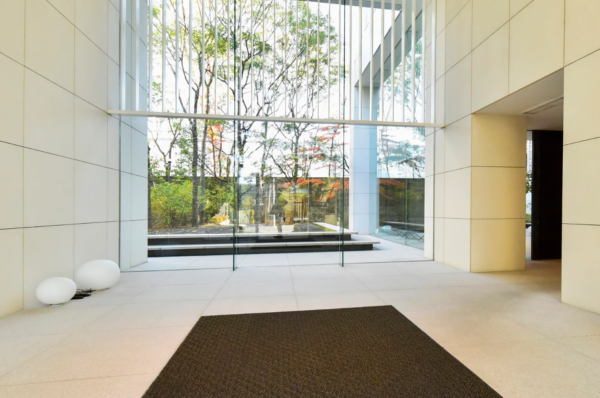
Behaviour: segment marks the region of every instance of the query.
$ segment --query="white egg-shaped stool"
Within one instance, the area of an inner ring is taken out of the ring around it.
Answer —
[[[77,285],[80,289],[89,290],[102,290],[107,289],[115,285],[118,281],[120,277],[120,271],[119,267],[115,262],[108,260],[92,260],[82,265],[77,271],[76,278]]]
[[[36,290],[36,296],[40,302],[49,305],[58,305],[69,301],[76,294],[76,285],[74,281],[65,277],[54,277],[45,280],[39,284]]]

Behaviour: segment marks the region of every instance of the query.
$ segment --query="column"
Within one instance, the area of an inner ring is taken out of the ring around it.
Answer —
[[[526,164],[526,118],[518,116],[502,116],[473,114],[463,118],[428,137],[428,144],[434,143],[434,167],[429,180],[434,186],[433,212],[434,216],[434,241],[433,256],[435,260],[471,272],[483,272],[521,270],[525,268],[525,186]]]
[[[354,126],[350,127],[349,142],[349,229],[360,234],[374,234],[378,226],[378,187],[377,164],[377,128],[370,126]],[[368,120],[370,115],[369,90],[365,86],[360,104],[363,108],[363,119]],[[355,114],[358,119],[358,101],[355,101]],[[358,90],[355,90],[355,98],[358,98]],[[377,108],[373,110],[376,120]]]

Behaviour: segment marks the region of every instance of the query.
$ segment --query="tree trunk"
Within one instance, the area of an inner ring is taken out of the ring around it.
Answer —
[[[255,207],[254,221],[255,225],[255,232],[258,233],[259,231],[259,227],[261,219],[261,201],[262,197],[261,192],[261,186],[262,184],[261,177],[258,173],[256,176],[256,184]]]
[[[198,159],[198,141],[197,120],[193,118],[192,123],[192,148],[193,146],[192,155],[192,180],[193,184],[192,195],[192,227],[198,227]]]
[[[206,171],[205,167],[206,155],[206,142],[208,126],[205,120],[202,141],[201,158],[203,164],[201,168],[200,185],[201,192],[200,195],[200,209],[199,207],[200,224],[202,225],[206,223],[205,211],[206,205],[206,201],[205,197],[206,191]]]

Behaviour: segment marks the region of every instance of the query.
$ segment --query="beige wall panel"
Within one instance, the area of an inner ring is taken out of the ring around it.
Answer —
[[[71,22],[48,2],[43,0],[27,0],[26,5],[26,14],[25,57],[25,65],[29,68],[68,90],[74,92],[74,72],[75,65],[74,58],[75,54],[74,45],[75,28]]]
[[[448,25],[446,29],[446,51],[445,62],[446,70],[449,70],[468,54],[471,52],[472,34],[472,8],[469,4],[461,10],[458,14]]]
[[[596,0],[566,0],[565,9],[565,64],[569,64],[591,53],[600,49],[600,1]]]
[[[108,134],[108,119],[106,113],[85,101],[79,98],[75,98],[75,140],[74,157],[75,159],[103,166],[107,166]]]
[[[497,30],[505,24],[509,19],[510,0],[473,0],[473,29],[472,46],[475,48],[493,34]]]
[[[589,224],[600,225],[600,139],[592,140],[570,145],[564,146],[563,185],[563,222],[571,224]]]
[[[131,220],[146,220],[148,215],[147,204],[148,182],[147,178],[131,175],[131,187],[132,193],[131,198]]]
[[[23,229],[12,229],[8,230],[0,230],[0,276],[0,313],[0,317],[21,310],[23,307]]]
[[[471,112],[471,55],[469,54],[453,68],[446,73],[445,110],[445,123],[450,124],[470,114]]]
[[[563,225],[562,282],[562,302],[593,312],[600,313],[600,272],[600,230],[600,226],[578,225]]]
[[[471,116],[468,116],[450,125],[445,128],[445,167],[446,172],[469,167],[471,164]]]
[[[435,134],[431,134],[425,137],[425,175],[428,176],[434,175],[435,171]]]
[[[120,38],[119,34],[120,24],[120,17],[119,12],[114,6],[110,5],[108,7],[108,32],[107,47],[108,49],[107,53],[113,61],[118,63],[119,59],[119,44]]]
[[[44,305],[38,301],[35,295],[35,291],[39,283],[50,277],[65,277],[73,279],[74,225],[68,225],[66,226],[43,227],[37,228],[26,228],[24,232],[24,304],[25,308],[30,308]]]
[[[536,0],[512,19],[510,23],[510,93],[514,92],[562,68],[564,64],[563,56],[564,50],[564,0]]]
[[[24,227],[73,224],[74,193],[74,162],[70,159],[33,150],[25,149],[24,155]]]
[[[74,149],[75,98],[70,92],[39,75],[29,70],[25,70],[25,79],[24,130],[24,145],[27,147],[71,158],[73,157]]]
[[[80,32],[76,30],[75,39],[75,93],[80,97],[101,109],[106,109],[108,102],[108,64],[109,60],[106,54],[99,49],[96,45]]]
[[[433,67],[433,62],[430,62],[430,60],[433,60],[432,54],[433,48],[431,45],[428,45],[426,49],[426,53],[425,74],[425,78],[426,88],[430,88],[432,82],[433,70],[432,65]],[[427,96],[427,101],[426,103],[427,109],[431,109],[428,107],[430,106],[429,101],[429,96]]]
[[[141,220],[137,221],[132,221],[131,224],[131,267],[145,263],[148,259],[147,240],[148,231],[147,226],[147,220]]]
[[[438,34],[444,30],[446,26],[446,4],[447,0],[437,0],[437,32]]]
[[[21,65],[5,56],[0,54],[0,87],[0,141],[8,142],[18,145],[23,145],[24,113],[23,105],[24,91],[24,80],[25,68]]]
[[[445,173],[444,202],[445,207],[444,214],[445,218],[456,218],[467,219],[471,218],[471,168],[463,169]]]
[[[565,96],[564,115],[564,143],[567,144],[600,137],[600,131],[595,120],[600,110],[600,51],[588,56],[565,68],[565,85],[564,92]]]
[[[111,222],[107,223],[108,233],[107,259],[111,260],[118,264],[119,264],[119,222]]]
[[[434,218],[434,261],[444,262],[444,241],[445,227],[444,229],[445,222],[445,218]]]
[[[76,0],[75,15],[75,25],[93,42],[104,52],[108,54],[108,16],[109,8],[114,9],[113,7],[108,7],[107,0]]]
[[[107,202],[107,178],[108,169],[98,166],[82,162],[74,162],[74,187],[75,193],[74,198],[75,208],[74,206],[75,223],[88,223],[107,222],[108,213]]]
[[[107,99],[108,103],[108,109],[119,109],[119,66],[111,60],[109,58],[108,62],[108,89],[107,93],[108,97]]]
[[[429,259],[434,260],[434,218],[430,217],[425,217],[425,233],[424,252],[424,256]]]
[[[25,1],[9,0],[0,0],[0,53],[5,55],[22,64],[24,63],[25,18]]]
[[[131,258],[131,248],[132,244],[131,241],[132,237],[131,226],[131,221],[121,221],[120,226],[120,260],[119,264],[121,270],[126,270],[132,267]]]
[[[519,220],[473,220],[471,232],[471,272],[485,272],[525,270],[525,219]]]
[[[0,180],[3,188],[0,194],[0,229],[17,228],[23,227],[23,181],[24,169],[23,165],[24,155],[24,149],[21,147],[0,142]]]
[[[509,219],[520,218],[524,219],[525,215],[525,184],[526,168],[520,168],[475,167],[472,167],[472,187],[471,198],[472,202],[471,215],[472,219]]]
[[[472,119],[472,166],[479,166],[526,167],[526,145],[527,139],[526,118],[519,116],[507,116],[483,115],[473,114]]]
[[[435,157],[434,166],[434,173],[437,174],[445,172],[445,129],[442,129],[435,132],[435,150],[434,159]]]
[[[445,54],[446,34],[446,30],[443,30],[437,38],[436,45],[436,78],[440,79],[439,78],[445,74],[446,70]]]
[[[446,0],[446,22],[448,26],[453,19],[454,19],[465,6],[471,7],[471,3],[470,0]]]
[[[510,0],[510,16],[511,18],[521,11],[528,5],[534,1],[532,0]]]
[[[74,225],[74,275],[83,264],[89,261],[101,259],[107,259],[108,253],[108,223],[93,223],[89,224]]]
[[[120,145],[120,124],[118,119],[111,116],[106,116],[107,120],[107,167],[114,169],[119,169]]]
[[[444,221],[444,263],[451,266],[467,271],[470,271],[471,267],[470,251],[471,247],[471,220],[449,219],[447,217]]]
[[[424,210],[424,214],[427,219],[427,217],[431,218],[434,217],[434,182],[435,176],[426,176],[425,179],[425,187]]]
[[[506,24],[474,50],[472,56],[473,61],[472,68],[472,79],[473,83],[472,92],[472,111],[474,112],[508,95],[509,85],[509,24]]]
[[[119,200],[120,196],[119,187],[120,189],[119,174],[120,174],[118,170],[107,169],[107,217],[108,221],[119,221]]]
[[[436,114],[436,123],[445,123],[445,79],[445,75],[437,80],[436,89],[436,110],[435,108]]]
[[[72,23],[75,23],[75,6],[76,0],[46,0],[55,8],[66,18]],[[39,0],[25,0],[28,1],[41,1]]]
[[[120,175],[120,221],[131,221],[132,192],[132,181],[131,183],[132,175],[130,174],[121,172]]]
[[[445,217],[445,174],[440,174],[435,176],[435,180],[434,181],[435,185],[434,210],[434,217]]]

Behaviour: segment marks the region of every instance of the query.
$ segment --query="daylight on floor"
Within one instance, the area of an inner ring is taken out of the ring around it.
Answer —
[[[460,397],[551,398],[600,396],[600,134],[589,119],[600,105],[600,1],[591,0],[0,0],[0,278],[0,397]]]

